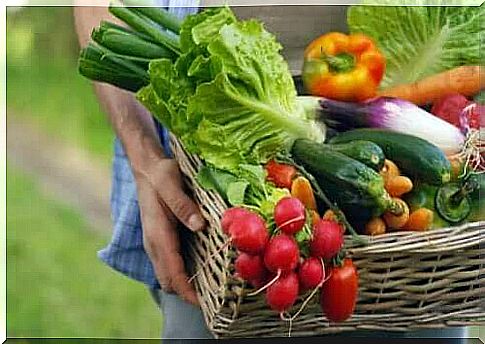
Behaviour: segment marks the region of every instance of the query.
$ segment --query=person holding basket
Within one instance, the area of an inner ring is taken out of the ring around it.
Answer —
[[[204,339],[213,338],[205,323],[194,288],[189,282],[181,249],[181,239],[186,229],[194,232],[206,229],[206,223],[195,203],[184,190],[182,178],[177,163],[171,156],[168,133],[141,104],[137,102],[132,94],[105,84],[96,83],[95,88],[99,101],[107,114],[116,134],[113,167],[111,204],[114,226],[113,237],[108,246],[99,252],[100,259],[117,271],[146,285],[163,313],[163,339]],[[329,30],[345,32],[345,6],[246,6],[232,8],[239,18],[257,18],[265,22],[267,29],[277,35],[284,48],[283,53],[294,76],[300,74],[304,47],[315,37]],[[77,34],[82,47],[88,43],[91,31],[103,20],[113,20],[105,7],[76,7],[74,11]],[[370,331],[350,333],[342,336],[385,337],[389,338],[412,337],[445,337],[466,338],[467,332],[465,328],[420,331],[400,334]],[[181,18],[204,7],[215,5],[211,0],[161,0],[156,4]]]

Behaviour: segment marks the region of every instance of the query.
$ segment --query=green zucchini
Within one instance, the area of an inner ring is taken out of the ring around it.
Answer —
[[[380,129],[366,129],[356,129],[339,134],[329,141],[333,144],[351,142],[357,140],[365,140],[373,142],[381,147],[387,159],[395,162],[404,174],[414,178],[422,182],[434,185],[441,185],[450,181],[451,177],[451,165],[449,161],[442,150],[427,141],[417,137],[406,134]]]
[[[349,157],[361,162],[375,170],[379,171],[383,168],[385,160],[385,156],[383,150],[376,144],[372,142],[368,141],[360,140],[347,143],[335,144],[329,144],[328,147]]]
[[[382,177],[370,167],[331,148],[327,145],[303,139],[297,139],[294,144],[291,151],[293,159],[315,178],[318,184],[326,194],[345,214],[350,221],[360,221],[375,216],[379,216],[386,211],[396,211],[396,205],[384,188],[384,182]]]

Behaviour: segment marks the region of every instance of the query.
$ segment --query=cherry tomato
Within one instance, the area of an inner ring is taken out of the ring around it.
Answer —
[[[291,187],[293,178],[296,176],[297,171],[295,167],[287,164],[278,163],[274,160],[270,160],[266,165],[267,176],[267,180],[272,182],[278,187],[290,189]]]

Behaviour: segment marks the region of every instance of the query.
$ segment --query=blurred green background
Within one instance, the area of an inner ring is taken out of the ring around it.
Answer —
[[[109,175],[113,135],[108,123],[99,107],[90,83],[77,74],[76,63],[79,47],[74,33],[72,7],[28,7],[7,9],[7,129],[8,133],[7,156],[7,314],[7,336],[12,337],[135,337],[148,338],[159,337],[161,321],[158,309],[144,286],[113,271],[99,261],[95,254],[109,241],[111,227],[94,228],[80,209],[72,205],[62,193],[54,195],[41,184],[50,166],[26,168],[30,164],[18,164],[22,150],[14,149],[11,143],[27,140],[32,133],[41,138],[33,149],[39,156],[45,151],[53,152],[52,147],[44,149],[43,144],[58,146],[94,165],[101,170],[100,175]],[[109,202],[109,194],[100,196]]]
[[[18,155],[28,152],[13,147],[9,142],[27,141],[35,133],[34,155],[51,154],[50,162],[64,159],[63,155],[56,156],[56,148],[65,149],[99,170],[100,175],[109,175],[113,135],[108,123],[98,105],[90,83],[77,74],[76,61],[79,48],[74,34],[72,9],[60,7],[7,8],[7,129],[8,133],[7,154],[7,299],[7,336],[12,337],[159,337],[161,320],[158,310],[143,286],[112,271],[97,259],[96,252],[108,242],[110,234],[109,225],[98,229],[83,211],[72,204],[67,194],[50,192],[44,182],[51,166],[35,166],[24,161]],[[473,329],[471,334],[478,337],[479,329]],[[109,194],[99,196],[108,203]],[[109,178],[101,181],[109,185]],[[481,337],[485,338],[485,332],[482,328]]]

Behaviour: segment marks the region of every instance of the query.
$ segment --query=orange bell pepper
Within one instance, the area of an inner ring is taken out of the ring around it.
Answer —
[[[343,101],[362,101],[376,96],[377,89],[383,77],[385,69],[385,58],[378,50],[374,42],[364,34],[354,34],[348,35],[336,32],[332,32],[321,36],[309,44],[304,53],[304,63],[302,76],[305,87],[312,95]]]

